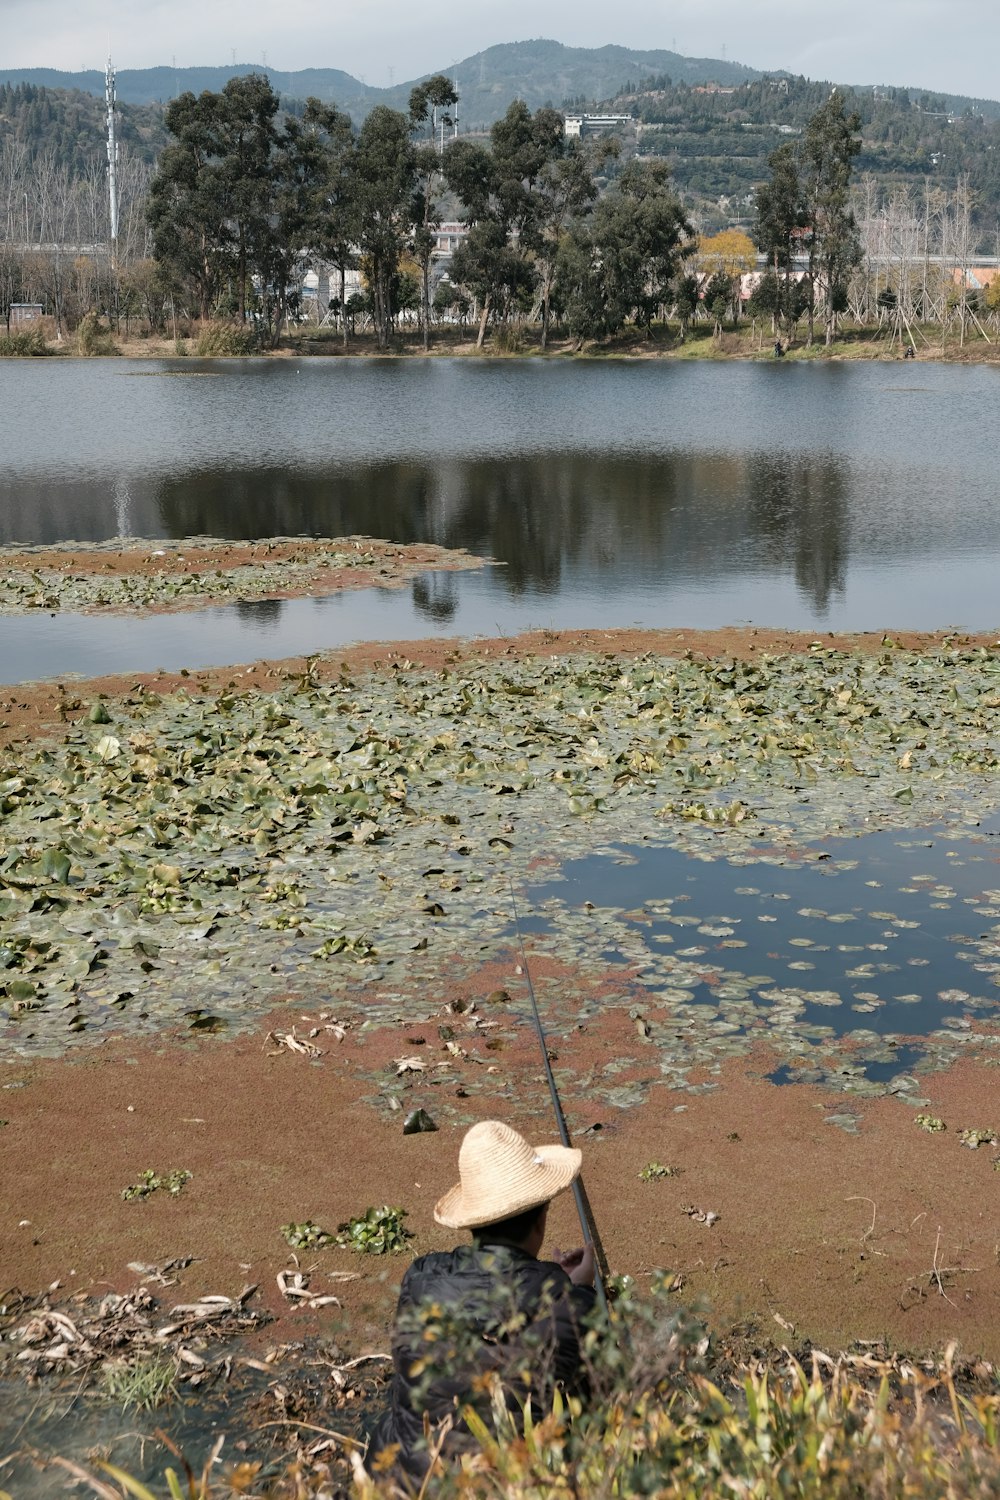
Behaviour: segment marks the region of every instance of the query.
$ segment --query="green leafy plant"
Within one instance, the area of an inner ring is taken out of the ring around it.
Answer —
[[[926,1114],[918,1114],[915,1118],[915,1123],[923,1129],[931,1133],[944,1132],[947,1128],[945,1123],[941,1118]]]
[[[124,1411],[133,1410],[148,1411],[164,1403],[174,1394],[176,1382],[176,1369],[173,1361],[155,1355],[129,1362],[117,1361],[105,1363],[101,1373],[101,1386],[104,1394]]]
[[[288,1244],[294,1248],[321,1248],[334,1243],[334,1236],[310,1220],[299,1223],[291,1222],[281,1226],[281,1232]]]
[[[103,326],[97,313],[91,309],[82,319],[77,330],[77,342],[79,355],[87,357],[117,355],[119,351],[113,334],[110,329]]]
[[[155,1192],[164,1189],[172,1196],[177,1196],[193,1175],[188,1169],[174,1169],[162,1176],[149,1169],[141,1173],[137,1182],[124,1188],[121,1195],[124,1201],[143,1200]]]
[[[641,1169],[638,1175],[641,1181],[651,1181],[679,1176],[679,1171],[677,1167],[663,1164],[658,1161],[651,1161]]]
[[[364,1215],[352,1218],[338,1226],[337,1244],[360,1253],[375,1254],[400,1253],[406,1249],[408,1240],[413,1237],[403,1224],[407,1212],[403,1209],[384,1205],[380,1207],[369,1207]]]

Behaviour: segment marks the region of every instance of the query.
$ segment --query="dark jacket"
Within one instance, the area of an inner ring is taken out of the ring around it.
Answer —
[[[572,1393],[582,1391],[585,1382],[581,1364],[580,1325],[596,1302],[593,1288],[575,1286],[560,1265],[534,1258],[519,1247],[501,1241],[480,1242],[421,1257],[412,1264],[403,1278],[392,1339],[394,1370],[389,1407],[371,1437],[369,1463],[388,1445],[399,1444],[398,1464],[409,1476],[422,1477],[428,1465],[424,1428],[425,1413],[432,1428],[451,1416],[455,1424],[445,1441],[444,1452],[452,1457],[473,1445],[473,1438],[459,1416],[461,1408],[471,1404],[489,1421],[490,1397],[481,1378],[496,1372],[501,1378],[508,1406],[515,1410],[529,1402],[536,1416],[542,1414],[556,1385]]]

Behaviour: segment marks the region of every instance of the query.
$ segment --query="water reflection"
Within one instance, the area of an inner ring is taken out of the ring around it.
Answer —
[[[266,633],[272,630],[280,619],[285,601],[281,599],[253,599],[236,601],[234,607],[237,618],[241,621]]]
[[[822,617],[833,593],[844,592],[849,552],[849,466],[829,455],[785,457],[671,453],[653,458],[561,453],[493,461],[447,459],[438,464],[401,461],[330,473],[259,471],[252,474],[204,473],[164,481],[155,497],[161,529],[171,536],[226,535],[246,539],[275,534],[345,535],[363,533],[405,542],[425,540],[490,556],[503,565],[500,582],[515,599],[529,592],[551,596],[583,585],[600,591],[642,582],[719,579],[747,570],[792,572],[802,594]],[[439,620],[454,614],[453,596],[440,585],[432,605],[415,589],[413,602]]]
[[[742,621],[802,628],[988,628],[996,624],[995,579],[1000,560],[1000,506],[988,429],[980,419],[996,398],[996,370],[925,366],[915,378],[900,365],[796,366],[722,364],[315,360],[294,362],[60,364],[0,371],[0,543],[206,534],[243,539],[285,534],[366,534],[466,548],[497,559],[484,615],[461,628],[491,631],[494,621],[546,606],[545,623],[602,624],[609,606],[625,624],[718,626]],[[473,584],[421,585],[407,601],[411,618],[458,623]],[[39,412],[52,414],[44,444],[37,441]],[[151,378],[207,374],[213,379]]]
[[[844,595],[847,577],[849,512],[846,467],[825,454],[811,461],[789,456],[752,456],[747,463],[747,488],[749,503],[749,525],[768,549],[768,556],[777,564],[792,567],[799,590],[812,601],[819,616],[826,616],[832,595]]]
[[[438,623],[451,621],[455,616],[458,606],[458,599],[455,575],[451,573],[432,573],[414,579],[411,588],[413,603],[421,614]]]

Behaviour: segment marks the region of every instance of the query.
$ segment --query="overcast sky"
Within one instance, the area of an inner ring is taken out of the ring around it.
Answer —
[[[667,48],[690,56],[725,57],[763,69],[779,68],[840,82],[905,84],[991,98],[1000,97],[1000,0],[701,0],[623,0],[616,7],[590,0],[476,0],[464,6],[447,0],[189,0],[0,0],[0,67],[50,66],[70,70],[103,66],[109,36],[118,68],[139,68],[175,62],[183,66],[265,61],[276,72],[311,66],[338,67],[374,85],[404,82],[495,44],[540,36],[587,48],[614,42],[636,50]]]

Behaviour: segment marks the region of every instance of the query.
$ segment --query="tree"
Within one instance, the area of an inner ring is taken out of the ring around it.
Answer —
[[[720,338],[723,330],[723,322],[727,312],[731,310],[734,297],[734,279],[724,271],[716,270],[709,279],[704,289],[704,304],[714,323],[714,337]]]
[[[791,271],[794,248],[807,220],[794,147],[787,143],[772,153],[768,159],[771,175],[770,181],[761,185],[756,191],[756,219],[754,229],[754,240],[771,264],[777,296],[773,297],[768,308],[773,320],[787,319],[791,298]],[[758,307],[764,306],[759,298]]]
[[[435,139],[437,123],[450,124],[451,118],[447,111],[458,102],[458,96],[451,81],[444,75],[438,74],[411,90],[409,102],[410,121],[414,128],[428,126],[430,141],[417,149],[415,159],[416,185],[413,208],[413,250],[421,271],[421,315],[424,351],[429,350],[430,298],[430,264],[435,242],[434,230],[440,226],[440,217],[434,196],[442,170],[441,152]]]
[[[740,307],[741,277],[755,270],[757,255],[753,240],[741,230],[728,228],[710,237],[700,239],[698,243],[697,258],[698,267],[711,278],[720,275],[729,279],[729,309],[734,324],[739,321]]]
[[[346,272],[352,260],[356,231],[356,207],[352,190],[355,142],[349,115],[309,97],[301,121],[290,115],[286,120],[277,169],[278,193],[278,243],[288,252],[313,256],[338,268],[340,279],[339,307],[345,348],[348,340],[348,320],[345,314]],[[287,270],[282,283],[287,284]]]
[[[232,284],[240,320],[245,322],[250,278],[267,262],[271,246],[272,154],[277,138],[274,118],[279,102],[265,76],[252,74],[231,79],[220,93],[182,94],[168,105],[164,121],[174,140],[163,152],[150,191],[148,215],[153,232],[155,256],[179,291],[191,288],[201,317],[210,317],[224,286]]]
[[[547,348],[553,287],[556,279],[561,244],[570,223],[579,222],[597,196],[595,174],[609,158],[618,154],[618,142],[605,140],[596,145],[578,138],[567,142],[559,155],[553,155],[544,165],[537,182],[539,233],[536,257],[541,276],[542,312],[541,348]]]
[[[377,345],[381,349],[387,347],[394,311],[393,291],[399,264],[408,237],[415,176],[415,154],[408,116],[379,105],[367,117],[361,129],[353,159],[352,194],[355,206],[358,242],[367,273]]]
[[[23,271],[22,258],[12,245],[0,240],[0,316],[4,321],[8,335],[10,331],[11,308],[13,303],[23,300]]]
[[[834,336],[838,312],[846,305],[846,282],[851,269],[861,261],[861,248],[855,217],[850,206],[850,185],[853,159],[861,149],[861,141],[854,133],[861,127],[858,114],[846,115],[842,97],[835,89],[821,108],[810,118],[801,143],[801,178],[807,226],[809,300],[808,315],[808,341],[811,345],[814,335],[815,290],[818,273],[824,287],[825,340],[828,345]]]
[[[453,260],[452,278],[468,287],[481,307],[477,346],[481,348],[490,316],[508,317],[531,291],[538,279],[537,264],[544,242],[544,197],[538,186],[544,170],[562,156],[565,142],[563,116],[545,107],[532,115],[523,101],[515,100],[491,131],[491,150],[469,140],[457,141],[445,152],[445,172],[449,187],[461,199],[473,228]]]
[[[672,286],[685,260],[694,251],[691,226],[669,184],[669,171],[663,162],[634,159],[626,165],[614,187],[599,201],[593,217],[593,243],[600,263],[604,292],[605,327],[609,333],[619,330],[631,316],[650,334],[656,310],[672,299]]]

